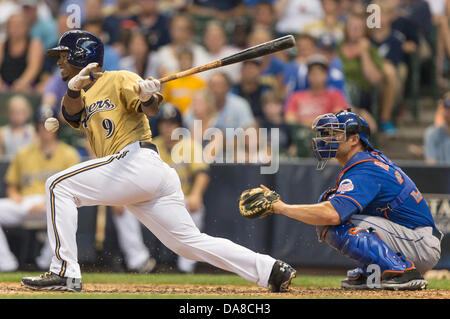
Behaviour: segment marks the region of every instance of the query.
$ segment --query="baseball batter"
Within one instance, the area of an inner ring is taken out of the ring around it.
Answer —
[[[267,255],[259,254],[226,239],[212,237],[200,232],[193,222],[185,206],[179,178],[175,170],[162,161],[155,145],[151,143],[151,133],[146,115],[155,115],[158,110],[160,82],[152,79],[143,80],[136,74],[126,71],[102,71],[103,55],[103,45],[100,39],[93,34],[80,30],[72,30],[62,34],[57,47],[49,50],[48,54],[57,57],[63,80],[68,81],[68,89],[62,101],[62,114],[70,125],[86,133],[92,148],[98,158],[81,163],[50,177],[46,184],[48,235],[54,254],[49,271],[37,277],[24,277],[21,284],[33,289],[82,291],[80,266],[77,261],[76,231],[77,227],[77,207],[93,205],[123,206],[132,213],[169,248],[179,255],[192,260],[202,261],[239,275],[252,282],[275,291],[286,291],[296,272],[292,267]],[[135,93],[133,86],[137,83],[140,88],[140,94]]]
[[[317,135],[313,140],[313,150],[319,162],[318,168],[323,168],[329,159],[336,158],[343,169],[338,177],[335,188],[325,192],[320,196],[319,203],[310,205],[289,205],[279,200],[279,195],[262,186],[264,193],[256,189],[250,190],[254,199],[243,196],[241,212],[252,215],[251,208],[252,200],[257,201],[257,197],[265,196],[272,211],[312,225],[316,225],[319,240],[324,241],[342,254],[356,261],[360,267],[348,272],[347,277],[341,284],[343,288],[360,289],[379,288],[401,290],[413,290],[422,289],[427,286],[427,281],[423,279],[422,274],[433,267],[440,259],[440,242],[443,236],[436,227],[429,209],[422,195],[414,183],[398,166],[388,159],[379,151],[374,149],[369,141],[370,130],[366,121],[358,115],[349,111],[342,111],[336,114],[329,113],[319,116],[312,126]],[[378,283],[374,275],[377,266],[379,271]],[[263,216],[267,212],[261,211],[258,215]]]

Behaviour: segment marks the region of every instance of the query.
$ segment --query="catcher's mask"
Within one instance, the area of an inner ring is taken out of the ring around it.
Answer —
[[[312,140],[312,145],[314,154],[318,161],[317,169],[322,170],[327,164],[328,160],[335,157],[340,143],[346,141],[348,136],[355,134],[359,135],[361,141],[368,150],[374,150],[368,139],[370,135],[370,131],[368,123],[360,116],[348,110],[335,113],[329,113],[318,116],[313,122],[312,129],[316,132],[316,136]]]

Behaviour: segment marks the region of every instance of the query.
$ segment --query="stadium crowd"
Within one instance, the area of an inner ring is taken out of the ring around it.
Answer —
[[[370,118],[372,132],[395,136],[397,131],[394,110],[408,106],[408,98],[416,94],[415,80],[422,64],[433,59],[434,72],[428,79],[443,89],[448,88],[448,57],[450,53],[450,34],[448,28],[450,1],[400,0],[355,1],[347,0],[260,0],[229,1],[85,0],[37,0],[0,1],[2,12],[0,34],[0,91],[6,96],[34,96],[33,111],[38,106],[58,110],[67,85],[61,79],[55,60],[46,56],[45,50],[56,44],[60,35],[72,28],[82,28],[100,36],[105,44],[104,70],[129,70],[142,76],[158,78],[230,55],[242,49],[292,33],[298,42],[296,48],[253,60],[169,82],[163,85],[164,102],[173,104],[182,114],[184,125],[189,128],[194,119],[208,118],[204,125],[221,129],[259,127],[280,129],[281,155],[297,157],[312,156],[309,145],[309,128],[316,115],[350,107]],[[33,134],[28,126],[23,127],[13,119],[16,108],[25,109],[25,101],[14,98],[3,103],[4,123],[1,136],[2,154],[12,156],[9,144],[26,144]],[[60,137],[77,148],[82,156],[88,155],[81,135],[63,127]],[[195,93],[208,90],[209,102],[205,109],[192,103]],[[378,4],[379,11],[370,8],[370,4]],[[154,134],[158,133],[153,120]],[[22,123],[28,122],[25,114]]]
[[[198,0],[10,0],[0,2],[0,119],[0,155],[6,160],[14,162],[21,149],[47,137],[39,129],[42,117],[60,113],[60,103],[68,84],[63,82],[55,60],[45,55],[47,49],[56,45],[60,36],[71,28],[82,28],[99,36],[105,45],[103,70],[129,70],[143,77],[157,78],[222,58],[254,45],[288,34],[295,35],[297,47],[274,54],[168,82],[162,85],[164,103],[162,108],[174,113],[175,123],[194,131],[195,120],[202,120],[202,134],[209,128],[217,128],[225,133],[227,129],[278,128],[280,153],[284,157],[311,157],[311,126],[316,115],[351,108],[368,119],[373,134],[397,135],[396,115],[401,109],[412,110],[422,82],[434,85],[444,92],[450,88],[449,78],[450,34],[449,28],[450,0],[232,0],[228,1]],[[437,105],[435,122],[425,133],[424,158],[430,163],[450,163],[450,93],[445,93]],[[57,137],[65,146],[75,148],[80,159],[92,156],[83,134],[69,127],[59,114],[61,122]],[[160,114],[154,118],[149,119],[154,137],[168,133],[158,131],[165,115]],[[247,161],[253,160],[252,148],[245,145],[243,151]],[[189,204],[201,211],[201,199],[192,197]],[[226,143],[234,138],[225,134]],[[76,155],[71,154],[72,161],[77,161]]]

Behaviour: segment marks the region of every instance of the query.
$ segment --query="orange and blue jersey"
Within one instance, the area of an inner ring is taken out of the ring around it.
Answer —
[[[378,151],[364,151],[356,154],[348,161],[343,170],[339,175],[334,189],[321,196],[320,201],[329,200],[340,216],[343,223],[349,220],[353,214],[359,214],[382,217],[411,229],[418,227],[435,226],[430,210],[424,198],[412,180],[395,164]]]

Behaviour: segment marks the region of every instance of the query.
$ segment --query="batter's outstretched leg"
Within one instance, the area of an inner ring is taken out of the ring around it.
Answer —
[[[264,287],[269,287],[273,292],[287,291],[290,283],[296,273],[292,267],[267,255],[257,253],[249,249],[239,245],[227,239],[214,237],[200,232],[193,222],[183,203],[183,198],[175,194],[150,202],[126,207],[136,215],[147,228],[167,247],[182,257],[210,264],[221,269],[237,274],[247,280]]]

